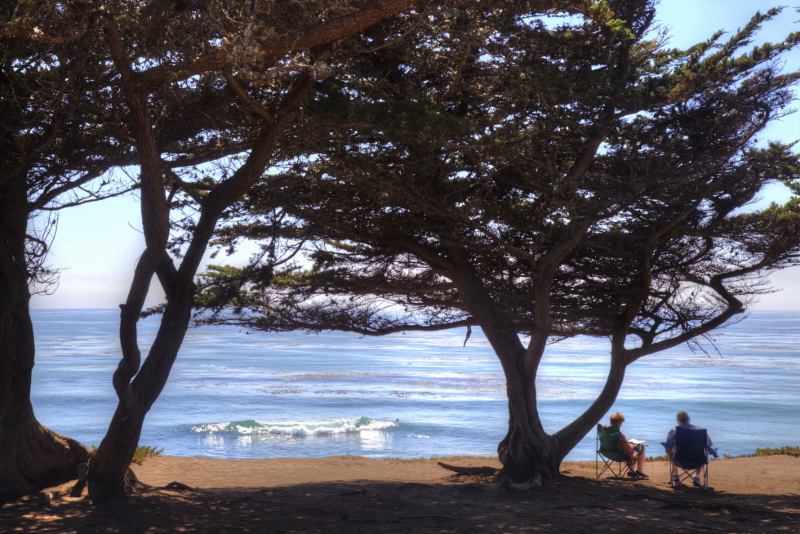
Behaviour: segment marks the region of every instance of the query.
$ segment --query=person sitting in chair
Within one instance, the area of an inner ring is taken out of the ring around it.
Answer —
[[[624,414],[617,412],[610,416],[610,422],[612,426],[616,426],[620,428],[619,436],[620,442],[620,448],[623,453],[630,457],[629,468],[636,464],[636,472],[629,469],[628,476],[644,478],[650,478],[643,470],[643,466],[645,457],[645,446],[642,444],[634,444],[628,441],[628,440],[621,431],[621,427],[625,419]]]
[[[669,431],[667,436],[666,443],[675,444],[676,429],[679,427],[695,430],[702,430],[702,427],[698,427],[690,424],[690,415],[685,411],[679,411],[676,415],[676,421],[678,424]],[[703,473],[702,465],[692,476],[694,483],[699,486],[702,486],[700,479]],[[712,449],[713,443],[707,433],[706,440],[706,451],[717,457],[717,453]],[[673,481],[679,483],[678,471],[678,467],[675,466],[672,473]],[[675,453],[676,447],[674,446],[665,450],[666,453],[671,456]]]

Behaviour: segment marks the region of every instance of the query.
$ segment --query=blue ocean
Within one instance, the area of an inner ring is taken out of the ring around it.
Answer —
[[[250,333],[234,327],[205,327],[189,330],[165,389],[147,416],[139,444],[163,448],[166,455],[223,458],[316,457],[350,454],[376,458],[410,458],[459,455],[494,456],[507,427],[507,403],[503,370],[484,336],[476,328],[465,344],[465,329],[433,333],[408,333],[375,338],[346,333]],[[641,359],[628,368],[623,388],[611,412],[621,411],[626,416],[625,435],[647,441],[649,455],[664,454],[661,445],[678,409],[689,411],[693,423],[707,428],[720,453],[743,455],[758,448],[800,444],[799,405],[800,393],[800,312],[753,312],[742,321],[717,331],[694,350],[685,345]],[[88,444],[99,445],[118,402],[110,381],[121,355],[118,340],[118,310],[108,309],[32,310],[37,348],[31,398],[37,418],[49,428]],[[538,376],[539,411],[547,432],[557,431],[585,410],[601,390],[609,366],[609,340],[578,337],[549,345]],[[160,320],[154,316],[139,322],[139,342],[144,355],[153,340]],[[594,460],[595,435],[591,431],[566,460]]]

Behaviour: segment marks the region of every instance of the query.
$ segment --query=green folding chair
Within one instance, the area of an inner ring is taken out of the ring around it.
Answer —
[[[623,452],[620,446],[619,436],[620,430],[618,426],[611,426],[606,428],[601,424],[597,424],[596,452],[596,477],[598,478],[608,470],[618,478],[622,478],[628,469],[632,471],[631,461],[630,457]],[[599,466],[601,459],[604,465],[601,470]]]

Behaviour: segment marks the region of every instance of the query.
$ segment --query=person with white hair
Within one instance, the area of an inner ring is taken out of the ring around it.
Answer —
[[[694,430],[702,430],[702,427],[689,424],[691,420],[689,414],[685,411],[679,411],[676,415],[676,421],[678,424],[669,431],[667,436],[666,443],[675,444],[676,431],[678,427]],[[694,483],[699,486],[704,485],[700,482],[703,472],[702,465],[692,476]],[[706,450],[717,458],[717,453],[713,448],[713,442],[706,433]],[[674,466],[672,476],[674,481],[679,483],[678,471],[678,467]],[[666,453],[671,456],[675,454],[676,448],[673,444],[673,447],[666,449]]]

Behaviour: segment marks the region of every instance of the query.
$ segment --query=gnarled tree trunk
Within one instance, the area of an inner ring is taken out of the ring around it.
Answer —
[[[545,432],[540,420],[536,404],[535,384],[526,382],[519,374],[512,375],[506,372],[509,409],[509,426],[508,433],[498,446],[498,456],[503,466],[501,473],[507,475],[516,483],[523,483],[532,479],[548,479],[557,477],[559,473],[558,466],[560,462],[556,440]]]
[[[48,430],[36,420],[30,400],[31,381],[35,352],[33,328],[29,311],[30,296],[25,255],[25,241],[28,219],[26,169],[21,169],[15,175],[0,177],[0,501],[7,501],[38,490],[76,478],[76,466],[88,459],[90,451],[75,440]]]
[[[549,310],[545,310],[547,316],[538,335],[534,335],[527,350],[522,344],[516,332],[501,321],[495,304],[470,265],[466,253],[462,250],[452,249],[447,251],[451,262],[447,267],[458,288],[460,297],[469,311],[480,325],[502,365],[507,383],[506,387],[509,405],[509,428],[506,436],[498,445],[498,455],[503,467],[501,475],[508,476],[515,484],[523,484],[529,481],[558,477],[558,461],[556,441],[544,431],[538,414],[535,384],[536,371],[548,334]]]
[[[142,368],[130,384],[123,384],[118,391],[120,401],[108,429],[91,463],[88,479],[89,496],[93,501],[99,502],[134,491],[140,483],[136,478],[125,474],[137,447],[146,415],[163,389],[187,329],[191,314],[192,304],[190,292],[188,299],[184,298],[181,302],[169,302],[156,339]]]
[[[500,474],[519,487],[526,487],[530,483],[537,485],[543,480],[559,477],[560,462],[598,422],[614,403],[623,382],[629,355],[624,346],[629,327],[638,310],[635,306],[625,310],[619,318],[618,326],[612,337],[610,370],[602,392],[587,410],[566,427],[551,435],[544,430],[537,410],[536,375],[551,331],[550,288],[551,272],[542,276],[535,291],[535,325],[527,349],[523,346],[517,334],[501,321],[495,304],[470,265],[464,251],[452,249],[447,251],[451,263],[444,263],[441,267],[448,269],[459,290],[459,295],[467,309],[482,328],[503,367],[509,406],[509,427],[506,435],[498,446],[498,456],[504,467]],[[580,228],[575,233],[574,241],[586,228]]]
[[[567,426],[551,435],[543,429],[536,405],[535,383],[524,380],[521,373],[506,372],[507,388],[509,403],[509,429],[507,434],[498,446],[498,456],[504,467],[501,473],[508,475],[515,483],[521,483],[536,477],[537,473],[543,479],[558,477],[560,464],[567,455],[595,426],[613,405],[623,383],[626,366],[626,353],[624,349],[624,335],[616,335],[612,341],[611,364],[604,388],[589,408]]]

